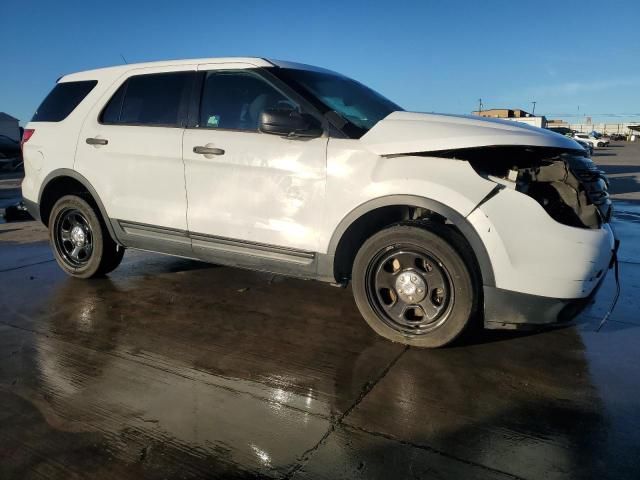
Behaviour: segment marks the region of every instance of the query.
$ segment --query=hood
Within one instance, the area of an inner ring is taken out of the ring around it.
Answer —
[[[379,155],[390,155],[431,152],[489,146],[518,146],[547,147],[583,151],[582,147],[571,139],[555,132],[512,121],[484,118],[476,116],[416,113],[401,111],[392,113],[379,122],[360,139],[367,148]]]

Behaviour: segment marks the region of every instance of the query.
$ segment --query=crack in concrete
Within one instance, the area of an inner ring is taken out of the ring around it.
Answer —
[[[46,260],[29,264],[19,266],[6,269],[0,270],[0,273],[8,272],[30,267],[52,262],[56,261],[54,260],[56,259],[48,259],[50,260]]]
[[[384,370],[374,379],[366,383],[363,387],[359,395],[350,407],[332,421],[330,427],[315,445],[303,453],[298,462],[288,473],[283,476],[283,480],[290,480],[307,464],[315,452],[319,450],[326,442],[330,435],[340,426],[349,429],[359,431],[363,433],[399,443],[403,445],[433,453],[457,461],[461,463],[505,476],[517,480],[524,480],[523,478],[488,466],[458,457],[425,445],[413,443],[409,441],[397,439],[391,435],[379,432],[371,431],[349,424],[344,421],[348,416],[364,399],[372,390],[390,371],[410,347],[406,346],[397,356],[392,359]]]
[[[343,425],[343,420],[363,401],[366,396],[387,374],[409,348],[406,345],[399,354],[394,357],[378,376],[366,383],[362,388],[360,393],[351,406],[333,420],[332,420],[329,428],[316,444],[301,455],[300,459],[287,474],[282,477],[284,480],[288,480],[292,478],[306,465],[313,455],[326,441],[331,434],[335,431],[337,427]]]
[[[346,423],[344,426],[348,429],[355,430],[370,435],[399,443],[411,447],[427,451],[465,464],[471,466],[479,468],[515,479],[516,480],[526,480],[522,477],[520,477],[513,474],[478,463],[461,458],[447,453],[424,444],[419,444],[409,441],[395,438],[394,436],[384,433],[373,431],[371,431],[361,427]]]

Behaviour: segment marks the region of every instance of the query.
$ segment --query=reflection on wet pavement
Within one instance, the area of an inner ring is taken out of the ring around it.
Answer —
[[[0,235],[0,479],[9,478],[235,478],[261,477],[284,478],[634,478],[640,468],[640,357],[637,346],[640,339],[640,268],[634,219],[619,216],[615,224],[623,239],[623,290],[619,308],[600,334],[594,330],[614,291],[611,276],[578,327],[526,334],[487,332],[451,348],[434,351],[407,349],[376,337],[359,316],[348,289],[130,251],[121,267],[105,279],[84,282],[67,278],[50,259],[48,247],[32,230],[23,241],[20,230]]]

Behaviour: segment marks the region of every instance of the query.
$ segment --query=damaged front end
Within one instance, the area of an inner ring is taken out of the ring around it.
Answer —
[[[593,299],[609,268],[615,264],[617,242],[610,226],[612,208],[606,177],[591,160],[575,149],[521,146],[498,146],[437,152],[436,156],[467,161],[479,175],[497,184],[497,188],[477,208],[478,215],[470,215],[470,220],[489,245],[492,238],[508,238],[503,250],[495,255],[494,273],[497,280],[495,285],[483,285],[484,328],[513,329],[544,325],[565,325],[579,314]],[[542,207],[548,216],[530,211],[536,205],[519,194],[526,195]]]
[[[603,223],[609,223],[612,213],[612,207],[608,192],[608,183],[604,173],[591,160],[576,150],[542,147],[497,146],[473,148],[436,152],[428,155],[467,160],[478,174],[507,188],[511,188],[527,195],[536,200],[554,220],[565,225],[581,228],[600,228]]]
[[[492,276],[483,280],[484,324],[486,328],[518,328],[529,326],[566,324],[592,299],[615,260],[618,243],[610,224],[612,209],[606,178],[576,141],[550,131],[513,122],[462,116],[394,112],[379,123],[360,139],[372,153],[386,157],[416,156],[457,160],[472,167],[476,174],[495,185],[480,201],[474,196],[475,207],[464,215],[487,252]],[[458,189],[465,189],[466,179],[461,178]],[[437,171],[440,162],[434,162]]]

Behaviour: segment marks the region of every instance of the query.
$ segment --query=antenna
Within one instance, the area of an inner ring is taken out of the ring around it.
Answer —
[[[123,54],[121,52],[120,55],[125,64],[129,64],[128,63]]]
[[[478,114],[480,115],[482,111],[483,105],[481,97],[478,101],[479,101],[479,105]]]
[[[536,104],[537,102],[535,101],[533,101],[531,102],[533,106],[532,111],[532,115],[535,116],[535,110]]]

